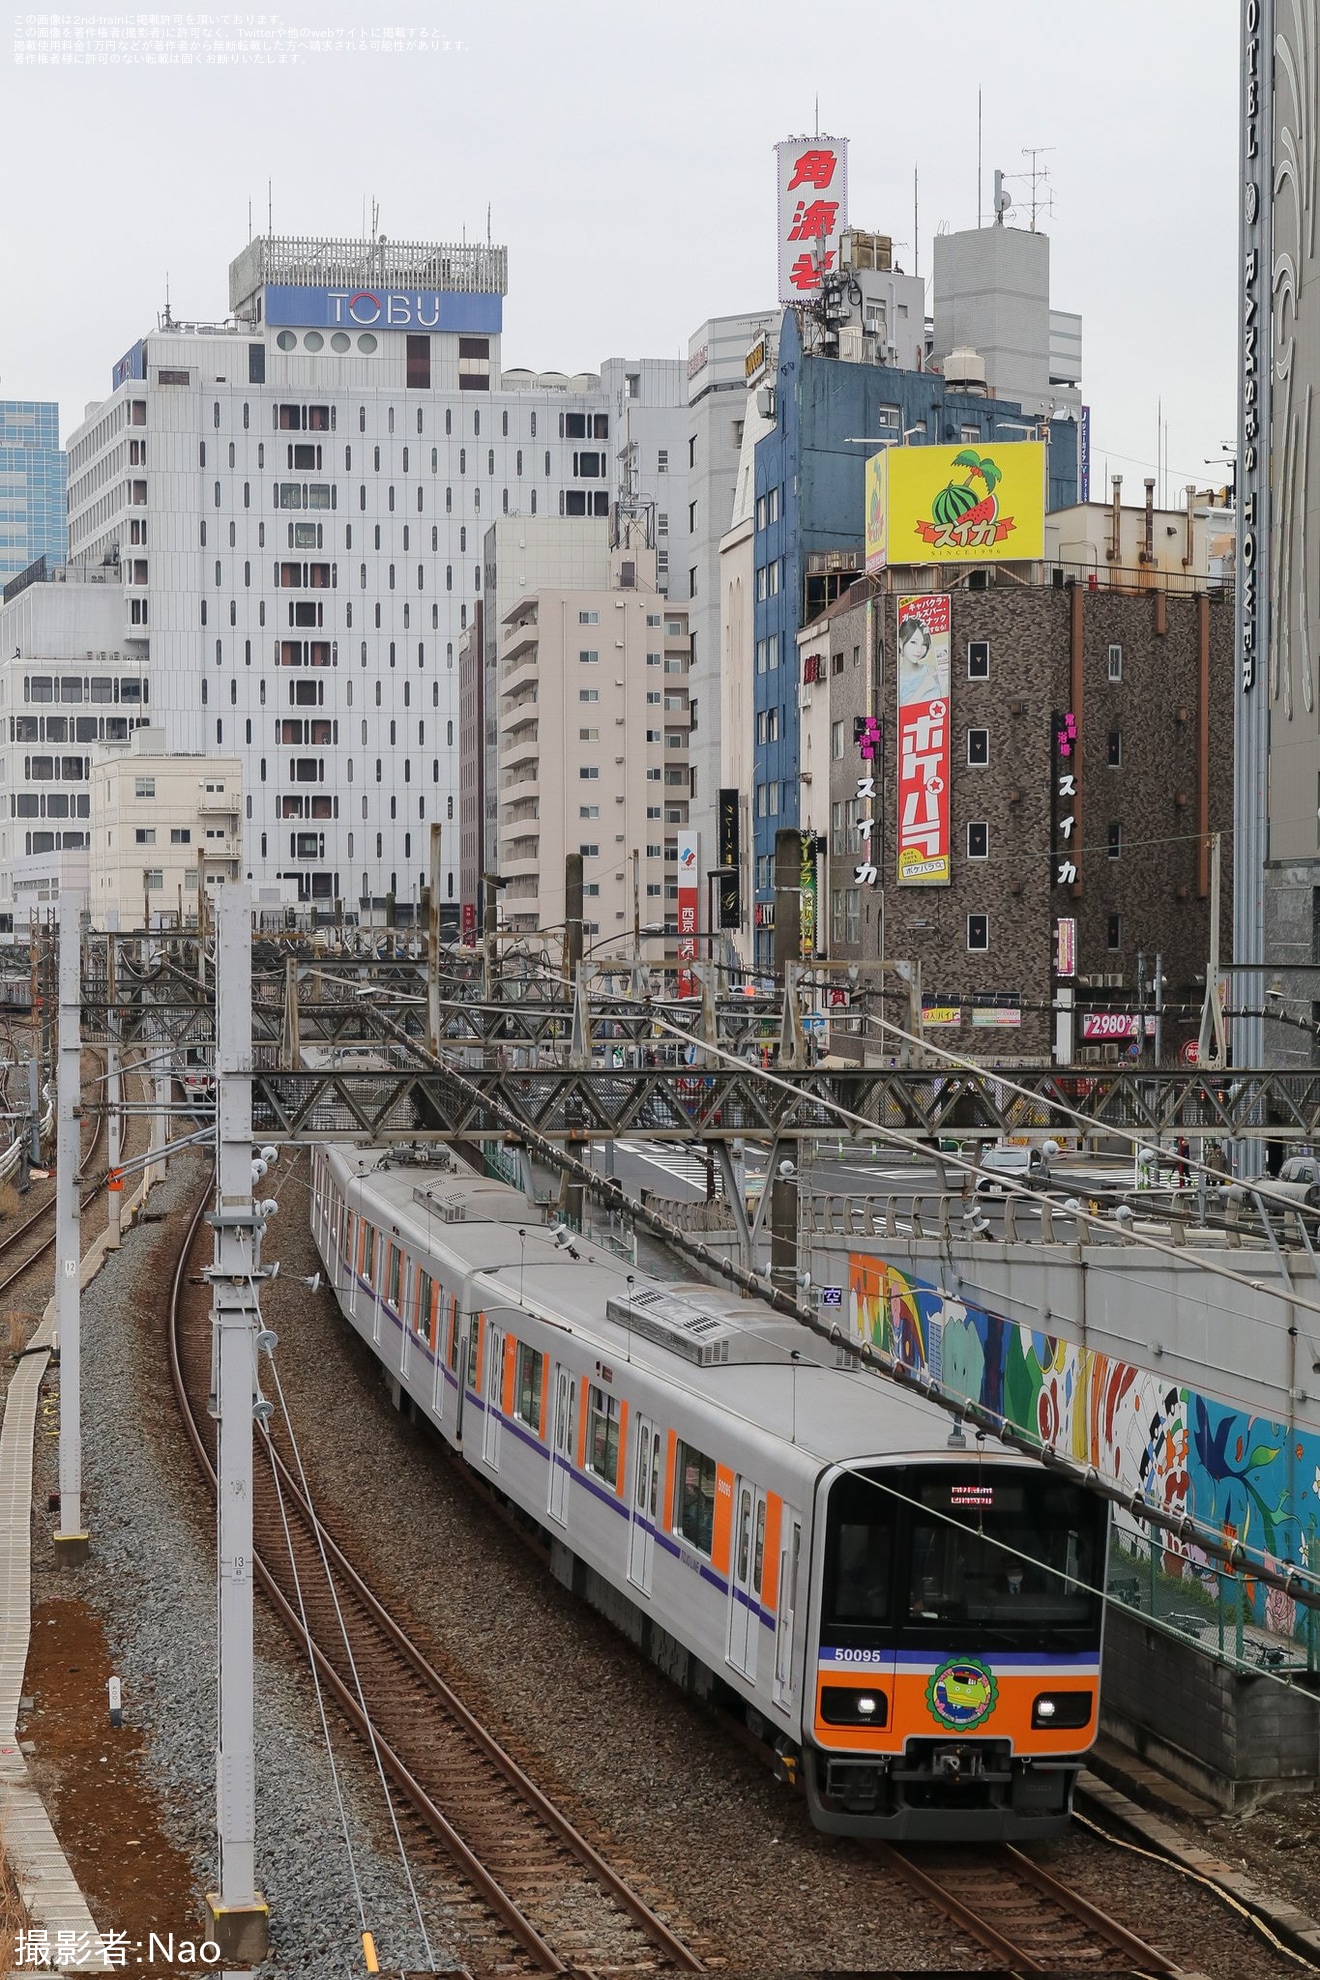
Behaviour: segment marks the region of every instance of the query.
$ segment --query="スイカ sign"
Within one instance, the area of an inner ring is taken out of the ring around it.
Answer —
[[[996,440],[964,445],[891,447],[867,462],[866,567],[937,562],[1037,561],[1043,559],[1046,494],[1046,447],[1041,441],[1002,443]]]

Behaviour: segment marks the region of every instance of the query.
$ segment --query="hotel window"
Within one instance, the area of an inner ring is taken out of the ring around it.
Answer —
[[[1123,677],[1123,647],[1118,644],[1110,644],[1108,648],[1108,681],[1113,682],[1121,682]]]
[[[990,653],[989,642],[985,640],[977,640],[968,642],[967,655],[967,676],[969,680],[985,680],[989,678],[990,670]]]
[[[969,914],[967,918],[967,947],[969,951],[979,952],[988,951],[988,917],[984,914]]]
[[[984,860],[988,858],[988,823],[984,821],[972,821],[967,824],[967,856],[969,860]]]
[[[986,767],[989,761],[989,733],[987,729],[974,728],[967,731],[967,762],[969,767]]]
[[[1110,821],[1107,828],[1107,855],[1111,860],[1121,858],[1122,850],[1122,827],[1120,821]]]
[[[1122,767],[1122,739],[1121,732],[1117,730],[1112,730],[1108,733],[1107,746],[1107,759],[1109,767]]]

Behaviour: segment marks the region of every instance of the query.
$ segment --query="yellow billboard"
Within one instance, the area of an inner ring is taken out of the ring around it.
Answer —
[[[1046,483],[1046,447],[1039,441],[1003,443],[993,441],[955,446],[893,446],[868,461],[866,485],[866,566],[869,571],[882,565],[1043,560]]]

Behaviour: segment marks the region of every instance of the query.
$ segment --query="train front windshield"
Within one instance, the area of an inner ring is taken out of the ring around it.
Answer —
[[[1080,1486],[1039,1473],[970,1465],[854,1474],[838,1480],[830,1491],[822,1627],[841,1642],[938,1641],[952,1646],[999,1642],[1041,1648],[1092,1641],[1098,1630],[1108,1508]]]

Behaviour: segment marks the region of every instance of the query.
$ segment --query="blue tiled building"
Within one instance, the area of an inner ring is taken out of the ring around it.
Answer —
[[[755,900],[759,907],[773,901],[772,862],[776,829],[798,823],[800,766],[796,636],[862,568],[865,462],[887,436],[910,444],[1022,439],[1030,420],[1017,403],[947,389],[942,375],[804,354],[798,317],[788,310],[780,329],[775,428],[757,444],[755,456],[755,787],[752,794]],[[1048,507],[1063,508],[1078,500],[1077,425],[1057,418],[1050,425]],[[769,929],[756,929],[756,959],[768,962],[771,945]]]
[[[67,458],[59,444],[59,405],[48,402],[0,401],[0,584],[9,580],[44,554],[52,565],[67,561]]]

